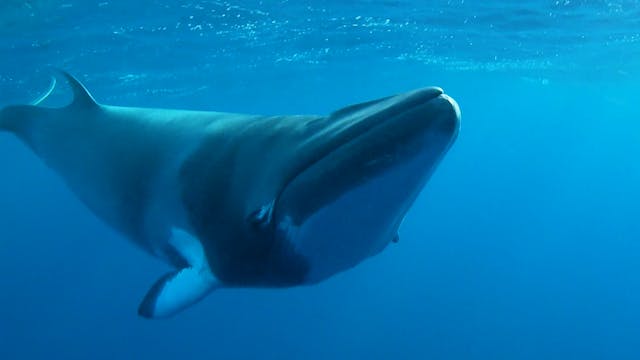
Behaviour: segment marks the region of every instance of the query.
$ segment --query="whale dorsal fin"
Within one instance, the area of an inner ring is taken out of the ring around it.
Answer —
[[[59,70],[60,73],[65,77],[69,84],[72,90],[73,94],[73,100],[70,106],[79,107],[95,107],[99,105],[97,103],[82,83],[73,76],[65,71]]]

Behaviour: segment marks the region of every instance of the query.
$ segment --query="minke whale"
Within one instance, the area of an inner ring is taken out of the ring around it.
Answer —
[[[6,106],[0,110],[0,129],[14,134],[66,182],[69,188],[94,214],[146,252],[167,262],[174,269],[155,282],[141,302],[138,312],[142,317],[157,318],[171,316],[195,303],[216,289],[244,287],[280,288],[315,284],[352,267],[383,250],[389,243],[398,240],[397,231],[405,215],[432,173],[456,138],[460,128],[460,109],[454,100],[437,87],[429,87],[345,107],[325,116],[313,115],[269,116],[214,112],[110,106],[99,104],[77,79],[62,70],[47,91],[31,104]],[[73,100],[66,106],[57,108],[45,107],[42,103],[55,90],[57,79],[65,79],[73,93]]]

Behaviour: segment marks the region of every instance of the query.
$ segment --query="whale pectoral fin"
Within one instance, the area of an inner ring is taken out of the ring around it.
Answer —
[[[167,274],[160,278],[150,289],[142,301],[138,309],[139,315],[146,318],[163,318],[171,316],[196,303],[203,298],[210,292],[219,287],[219,283],[213,275],[206,269],[197,269],[192,267],[188,267]]]
[[[198,239],[187,232],[173,227],[169,245],[170,250],[165,250],[165,256],[175,264],[182,264],[180,269],[169,273],[158,279],[148,292],[139,306],[138,314],[146,318],[156,318],[169,317],[194,304],[203,298],[210,292],[220,287],[220,284],[210,269],[202,245]]]

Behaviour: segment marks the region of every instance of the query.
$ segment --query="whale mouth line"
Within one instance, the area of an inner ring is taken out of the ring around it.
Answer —
[[[393,121],[418,107],[424,106],[431,101],[437,98],[446,96],[448,98],[442,91],[434,96],[425,101],[425,100],[418,102],[407,108],[390,116],[385,119],[374,124],[352,138],[346,139],[346,141],[341,142],[314,161],[310,163],[304,168],[297,172],[283,188],[285,188],[296,178],[315,165],[347,146],[358,141],[374,132],[378,128],[387,124]],[[372,162],[378,161],[380,159],[372,159],[368,160]]]

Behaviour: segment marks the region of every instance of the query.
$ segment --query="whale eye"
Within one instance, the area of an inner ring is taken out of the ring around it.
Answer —
[[[264,205],[253,211],[247,216],[246,220],[254,230],[259,231],[263,231],[267,230],[272,222],[273,208],[274,203],[273,201],[265,205]]]

